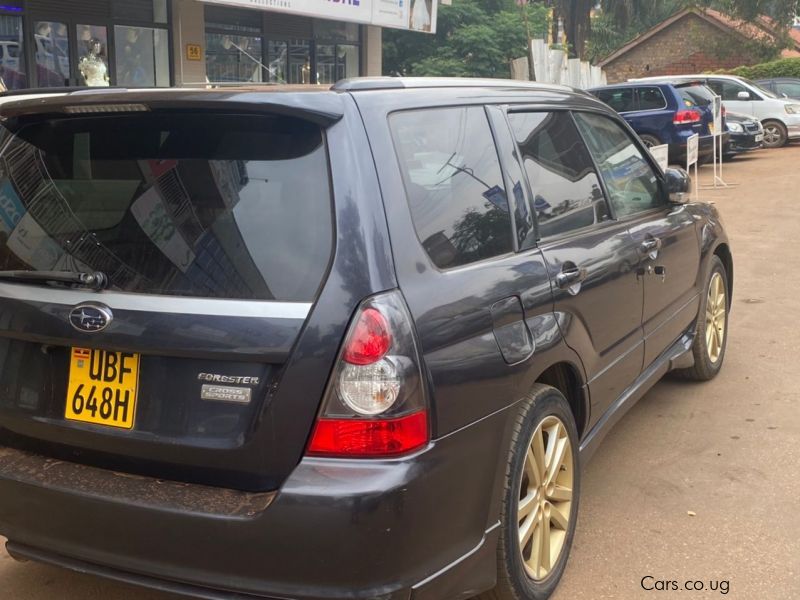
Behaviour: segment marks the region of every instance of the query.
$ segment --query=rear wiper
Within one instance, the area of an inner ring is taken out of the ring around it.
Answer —
[[[16,280],[71,283],[94,290],[99,291],[106,288],[108,284],[108,277],[101,272],[43,271],[11,270],[13,271],[0,271],[0,280]]]

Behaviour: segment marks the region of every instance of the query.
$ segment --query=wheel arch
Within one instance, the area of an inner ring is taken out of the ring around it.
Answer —
[[[580,371],[575,365],[565,361],[560,361],[549,366],[537,377],[535,383],[547,385],[559,390],[567,400],[573,414],[580,439],[586,431],[589,415],[589,405],[587,396]]]
[[[714,255],[720,258],[726,271],[728,283],[728,289],[727,289],[729,300],[729,304],[732,300],[733,295],[734,273],[734,269],[731,251],[727,243],[722,242],[714,249]]]

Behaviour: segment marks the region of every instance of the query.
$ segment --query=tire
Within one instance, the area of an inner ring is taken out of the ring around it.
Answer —
[[[776,148],[783,147],[788,141],[788,133],[784,124],[778,121],[763,121],[764,133],[764,139],[763,143],[765,148]]]
[[[649,148],[661,145],[661,141],[656,137],[648,134],[644,134],[639,136],[646,147]]]
[[[479,600],[545,600],[553,593],[565,569],[574,536],[580,492],[580,469],[578,453],[579,439],[573,415],[567,401],[559,390],[537,383],[522,403],[516,420],[507,464],[501,516],[501,530],[497,551],[497,583],[495,588],[479,596]],[[543,456],[546,463],[554,454],[548,449],[564,447],[562,465],[556,470],[544,469],[547,474],[555,473],[556,486],[536,487],[528,458],[535,433],[544,451],[531,451],[531,456]],[[541,540],[541,536],[548,528],[555,533],[547,537],[551,549],[549,569],[534,555],[534,543]],[[518,519],[520,504],[525,498],[530,511],[521,524]],[[521,548],[519,537],[521,528],[532,531],[525,547]],[[525,562],[536,565],[536,573]],[[564,439],[569,442],[569,451],[565,448]]]
[[[721,260],[716,256],[712,256],[711,267],[701,300],[695,327],[695,336],[692,348],[694,360],[694,367],[676,370],[675,374],[684,379],[699,381],[707,381],[713,379],[721,369],[724,359],[728,339],[730,299],[727,273]],[[708,322],[712,314],[719,314],[720,307],[724,309],[722,315],[724,319],[722,324],[718,315],[715,322]],[[712,328],[718,331],[721,324],[721,340],[713,335]],[[718,294],[720,284],[722,292],[721,305]],[[713,302],[717,302],[717,309],[710,307]]]

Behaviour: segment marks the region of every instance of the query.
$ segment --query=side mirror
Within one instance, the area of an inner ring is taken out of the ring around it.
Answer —
[[[666,187],[670,202],[678,204],[686,204],[689,200],[689,193],[691,186],[691,180],[689,174],[684,170],[680,168],[668,168],[665,172],[665,179]]]
[[[749,92],[745,91],[739,91],[737,95],[738,100],[742,100],[746,101],[751,99],[751,96]]]

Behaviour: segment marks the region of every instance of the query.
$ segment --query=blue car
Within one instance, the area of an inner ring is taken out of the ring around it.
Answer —
[[[699,163],[707,162],[713,154],[713,92],[703,85],[696,83],[636,83],[631,82],[587,90],[615,110],[628,122],[648,147],[669,144],[669,158],[671,163],[683,163],[686,159],[687,138],[695,134],[700,134]]]

